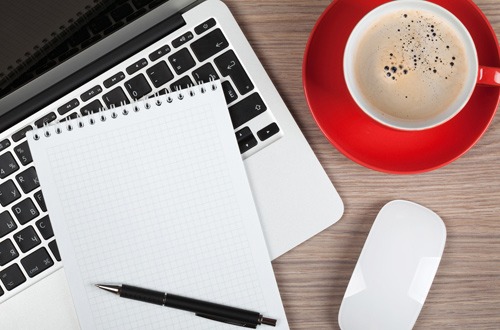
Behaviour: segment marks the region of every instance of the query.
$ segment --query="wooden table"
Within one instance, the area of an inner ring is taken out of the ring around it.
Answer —
[[[394,199],[407,199],[427,206],[441,216],[447,226],[448,238],[439,270],[414,329],[500,329],[500,119],[498,115],[480,141],[464,156],[444,168],[425,174],[400,176],[384,174],[363,167],[346,158],[329,143],[317,127],[307,107],[301,81],[301,67],[305,46],[310,32],[317,19],[331,1],[325,0],[278,0],[225,0],[239,23],[341,196],[345,204],[345,214],[338,223],[274,261],[273,265],[290,325],[292,329],[338,329],[338,312],[346,287],[373,221],[380,208],[387,202]],[[500,35],[500,0],[475,0],[491,22],[499,38]]]

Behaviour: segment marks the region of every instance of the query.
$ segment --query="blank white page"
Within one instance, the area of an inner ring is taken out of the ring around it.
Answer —
[[[71,121],[72,130],[68,131],[66,122],[31,132],[28,138],[61,255],[80,324],[83,329],[234,329],[234,326],[197,317],[192,313],[122,298],[94,287],[96,283],[127,284],[256,311],[278,320],[278,329],[288,329],[287,322],[249,185],[234,134],[221,86],[217,80],[215,92],[208,83],[203,94],[200,86],[193,87],[194,97],[187,90]],[[82,129],[77,122],[85,123]]]

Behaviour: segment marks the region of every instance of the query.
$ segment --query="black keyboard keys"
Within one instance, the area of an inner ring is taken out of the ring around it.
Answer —
[[[195,66],[195,62],[191,55],[190,54],[187,48],[184,48],[179,51],[168,57],[168,59],[177,74],[179,75],[185,72]]]
[[[130,103],[126,95],[121,87],[118,87],[103,95],[103,100],[107,107],[110,108],[114,106],[119,106],[123,104],[128,104]]]
[[[46,212],[47,210],[46,206],[42,192],[43,191],[39,191],[34,194],[34,198],[38,204],[40,208],[43,212]]]
[[[57,117],[55,113],[53,112],[50,113],[39,119],[34,123],[36,127],[40,128],[47,124],[48,124],[54,121]]]
[[[229,45],[221,30],[220,29],[216,29],[198,40],[197,40],[190,45],[195,55],[200,62],[202,62],[209,58],[218,53],[229,46]]]
[[[43,238],[47,240],[53,236],[54,236],[53,230],[51,225],[49,216],[47,215],[41,219],[37,221],[36,220],[36,225]]]
[[[10,152],[8,152],[1,155],[0,156],[0,179],[2,179],[8,176],[13,173],[19,169],[19,167],[13,156]]]
[[[151,86],[149,84],[143,74],[140,74],[125,82],[125,86],[128,92],[132,98],[136,100],[141,98],[151,92],[152,90]]]
[[[193,76],[195,81],[198,82],[202,82],[204,83],[218,79],[219,77],[212,65],[209,63],[205,64],[199,68],[193,71]]]
[[[86,93],[81,94],[80,98],[81,98],[84,103],[102,92],[102,87],[98,85],[96,85],[96,86],[85,92]]]
[[[0,279],[4,285],[7,290],[10,291],[26,281],[26,279],[22,272],[20,268],[17,264],[13,264],[7,268],[2,271],[0,271]]]
[[[280,130],[277,124],[275,123],[271,123],[271,124],[262,129],[257,132],[257,135],[261,141],[265,141],[266,140],[272,136],[278,133]]]
[[[109,78],[104,81],[103,84],[106,88],[110,88],[111,87],[115,84],[124,79],[125,79],[125,74],[122,72],[118,72]]]
[[[1,242],[0,243],[0,266],[2,266],[6,265],[6,264],[19,256],[19,254],[16,249],[14,245],[10,239],[8,239]]]
[[[157,64],[146,70],[146,72],[148,76],[152,82],[155,87],[157,88],[163,85],[174,78],[174,76],[165,61],[162,61]]]
[[[144,59],[141,59],[125,69],[129,75],[131,75],[143,68],[148,64],[147,60],[143,58]]]
[[[52,259],[49,255],[46,249],[42,247],[29,255],[22,259],[21,258],[21,263],[29,277],[33,277],[37,275],[55,264]]]
[[[48,245],[50,249],[57,261],[61,261],[61,259],[59,251],[57,245],[56,240],[52,240]]]
[[[83,107],[82,107],[80,111],[81,111],[82,115],[87,115],[93,113],[99,112],[103,107],[102,103],[98,100],[97,99],[87,104]]]
[[[181,46],[194,38],[193,34],[191,32],[187,32],[181,36],[177,38],[172,41],[172,44],[174,48],[177,48]]]
[[[165,55],[171,51],[170,47],[167,45],[165,45],[155,51],[153,53],[149,54],[149,58],[151,61],[155,61]]]
[[[12,207],[12,211],[18,220],[21,225],[25,224],[39,215],[39,213],[36,207],[30,198],[27,198]]]
[[[229,108],[229,111],[234,128],[236,128],[247,122],[262,113],[268,109],[257,92],[253,94],[239,102]]]
[[[15,147],[14,151],[22,165],[26,165],[32,162],[32,157],[27,140],[21,144],[16,147]]]
[[[24,193],[28,193],[32,191],[40,186],[39,180],[36,172],[35,167],[31,167],[16,176],[16,179]]]
[[[21,250],[22,252],[26,252],[30,250],[41,243],[39,238],[32,226],[29,226],[14,235],[14,239]]]
[[[193,85],[193,83],[191,79],[187,76],[184,76],[170,85],[170,89],[173,91],[184,89],[188,87]]]
[[[70,101],[57,109],[57,110],[60,115],[63,115],[72,110],[76,108],[80,104],[78,100],[76,99],[74,99]]]
[[[229,104],[236,100],[238,97],[238,96],[234,89],[229,81],[224,81],[222,84],[222,86],[224,94],[227,104]]]
[[[17,132],[12,135],[12,138],[14,142],[18,142],[19,141],[25,137],[27,132],[32,130],[33,128],[30,126],[28,126],[24,128]]]
[[[5,207],[14,201],[20,198],[20,193],[12,180],[8,180],[8,181],[0,185],[0,204]]]
[[[235,133],[240,151],[242,154],[252,148],[256,146],[258,142],[257,141],[248,127],[245,127]]]
[[[3,211],[5,212],[0,213],[0,237],[3,237],[17,228],[17,226],[12,217],[9,213],[8,211]]]
[[[220,73],[225,77],[229,76],[234,83],[240,94],[244,95],[254,89],[254,86],[235,54],[233,50],[230,50],[218,57],[214,61],[219,69]]]
[[[0,152],[9,147],[10,147],[11,144],[9,140],[7,139],[6,139],[0,142]]]
[[[214,26],[215,26],[216,22],[215,19],[211,18],[210,19],[201,24],[196,27],[195,28],[194,30],[196,34],[201,34],[205,32]]]

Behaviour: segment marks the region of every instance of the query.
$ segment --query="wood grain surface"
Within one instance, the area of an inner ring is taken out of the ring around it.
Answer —
[[[448,166],[425,174],[400,176],[380,173],[363,167],[349,160],[329,144],[316,125],[307,107],[301,81],[301,67],[305,46],[310,32],[318,18],[331,1],[325,0],[278,0],[224,0],[233,13],[270,76],[344,201],[346,213],[338,223],[272,262],[291,329],[338,329],[338,311],[347,285],[375,216],[383,205],[392,199],[407,199],[421,204],[433,210],[441,216],[447,226],[448,238],[439,270],[414,329],[500,329],[500,119],[498,115],[480,141],[465,155]],[[498,38],[500,34],[500,0],[475,0],[493,26]]]

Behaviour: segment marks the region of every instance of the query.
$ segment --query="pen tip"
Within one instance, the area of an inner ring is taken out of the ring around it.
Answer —
[[[116,294],[120,294],[120,290],[121,288],[120,286],[112,285],[94,284],[95,286],[99,288]]]

